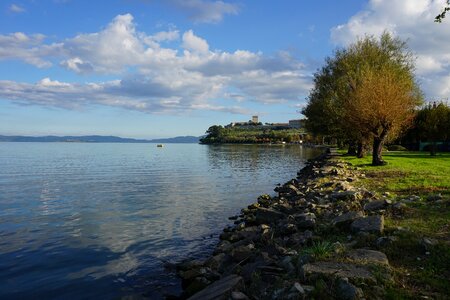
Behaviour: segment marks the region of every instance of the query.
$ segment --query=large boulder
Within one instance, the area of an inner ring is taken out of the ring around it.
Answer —
[[[384,200],[376,200],[368,202],[364,206],[364,210],[367,211],[375,211],[383,209],[387,207],[389,203],[388,201]]]
[[[234,248],[231,252],[231,256],[234,261],[239,262],[243,261],[248,259],[256,254],[254,245],[252,244],[247,244],[249,245],[244,245]]]
[[[282,213],[276,210],[269,208],[265,208],[259,207],[258,209],[257,207],[255,214],[256,218],[256,222],[259,224],[267,224],[274,223],[279,220],[285,217],[286,216]]]
[[[316,217],[314,213],[300,213],[302,214],[297,214],[293,216],[298,228],[301,229],[311,229],[315,227],[316,223]]]
[[[365,217],[357,219],[351,224],[351,230],[354,232],[364,232],[381,234],[383,232],[384,228],[384,217],[381,215],[375,215],[373,216]]]
[[[221,300],[228,299],[233,291],[237,290],[242,284],[243,280],[242,277],[234,274],[232,274],[221,279],[213,283],[191,297],[187,300]]]
[[[334,277],[348,278],[351,280],[359,281],[376,282],[375,278],[367,266],[363,266],[351,263],[338,262],[326,261],[321,262],[309,263],[302,266],[300,270],[300,274],[303,279],[307,281],[313,281],[318,278],[323,277],[333,278]]]
[[[355,262],[363,264],[374,264],[387,265],[389,264],[387,256],[382,252],[373,250],[365,249],[356,249],[347,253],[347,258],[348,258]]]
[[[363,299],[364,295],[361,289],[355,286],[348,281],[348,278],[341,278],[337,280],[336,285],[336,298],[339,300],[352,300]]]
[[[348,226],[355,220],[364,216],[364,214],[360,211],[350,211],[348,212],[338,216],[332,220],[333,225],[343,227]]]

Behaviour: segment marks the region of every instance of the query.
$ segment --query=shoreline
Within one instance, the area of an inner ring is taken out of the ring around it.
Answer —
[[[401,205],[392,205],[389,199],[385,196],[378,198],[375,193],[352,185],[360,177],[365,176],[360,171],[346,163],[330,159],[330,155],[324,154],[307,162],[305,167],[300,170],[297,177],[276,188],[277,196],[261,195],[256,202],[243,209],[240,215],[231,217],[235,225],[224,228],[217,246],[211,256],[204,260],[185,261],[177,265],[178,274],[182,280],[183,294],[179,297],[167,297],[183,299],[307,299],[320,296],[324,291],[330,296],[339,299],[357,299],[363,295],[370,298],[383,297],[384,287],[391,278],[389,264],[386,255],[367,241],[387,242],[383,236],[384,222],[384,211],[401,209]]]

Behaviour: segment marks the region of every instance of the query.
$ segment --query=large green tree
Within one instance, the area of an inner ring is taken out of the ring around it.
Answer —
[[[316,127],[320,127],[321,119],[327,119],[323,124],[327,129],[332,121],[334,127],[349,138],[356,138],[362,141],[372,138],[372,165],[384,165],[382,157],[382,146],[389,139],[395,138],[412,121],[415,107],[421,103],[422,95],[414,77],[414,58],[404,42],[384,32],[379,39],[372,36],[367,36],[344,49],[338,50],[333,58],[327,59],[325,67],[315,75],[315,85],[308,99],[308,104],[304,111],[307,117],[314,119],[307,122],[311,123],[317,122]],[[309,113],[317,103],[328,103],[332,108],[329,118],[315,114]]]

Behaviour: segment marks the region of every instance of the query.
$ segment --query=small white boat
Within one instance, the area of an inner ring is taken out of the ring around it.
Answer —
[[[158,145],[156,146],[161,148],[165,146],[162,144],[156,144]]]

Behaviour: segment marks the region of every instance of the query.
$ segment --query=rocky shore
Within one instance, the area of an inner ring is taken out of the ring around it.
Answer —
[[[235,225],[224,229],[219,242],[212,256],[205,260],[186,261],[178,265],[178,273],[183,281],[184,292],[182,297],[194,300],[203,299],[384,299],[385,288],[392,280],[388,258],[383,252],[383,248],[396,240],[395,232],[386,233],[384,229],[384,215],[399,214],[405,208],[402,202],[392,203],[387,194],[381,195],[354,185],[364,174],[354,167],[339,160],[322,155],[318,159],[308,162],[307,166],[298,172],[298,177],[275,188],[278,196],[261,195],[256,202],[241,211],[240,215],[231,217]]]

